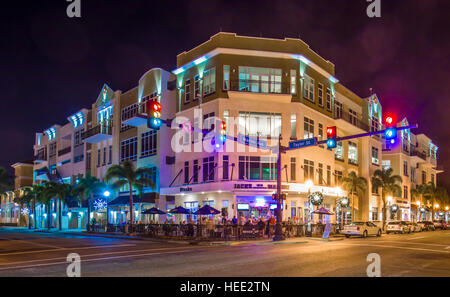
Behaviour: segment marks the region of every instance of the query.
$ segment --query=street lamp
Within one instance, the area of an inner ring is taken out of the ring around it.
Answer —
[[[111,193],[107,190],[105,190],[103,194],[104,197],[109,197]]]
[[[440,205],[439,204],[435,204],[434,206],[437,210],[438,209]]]

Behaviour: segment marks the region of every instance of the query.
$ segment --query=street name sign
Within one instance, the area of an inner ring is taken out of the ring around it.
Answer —
[[[239,133],[237,138],[238,142],[246,145],[251,146],[262,149],[267,149],[267,141],[262,140],[257,138],[244,135],[240,134]]]

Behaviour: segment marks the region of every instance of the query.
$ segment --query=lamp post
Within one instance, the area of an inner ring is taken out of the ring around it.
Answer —
[[[312,210],[313,212],[312,205],[311,201],[309,201],[309,197],[311,192],[311,188],[315,185],[314,184],[312,180],[307,180],[305,183],[306,186],[308,191],[307,194],[308,199],[309,215],[308,226],[307,230],[310,235],[312,231],[311,223],[313,219],[313,215]]]
[[[278,142],[278,148],[277,169],[277,193],[276,191],[277,199],[277,207],[276,218],[275,234],[273,240],[274,241],[280,241],[284,240],[284,237],[282,233],[282,228],[281,224],[282,218],[282,209],[283,205],[282,201],[281,184],[281,159],[282,151],[281,153],[282,148],[281,143],[281,135],[279,135]]]

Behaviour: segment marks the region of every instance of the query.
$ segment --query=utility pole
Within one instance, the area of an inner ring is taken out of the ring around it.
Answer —
[[[285,239],[282,233],[282,228],[281,224],[282,218],[282,212],[283,204],[282,200],[281,181],[281,157],[282,151],[281,140],[281,136],[280,134],[278,141],[278,147],[277,168],[277,190],[276,194],[277,200],[277,212],[276,216],[277,218],[276,220],[275,235],[273,239],[275,241],[281,241]]]

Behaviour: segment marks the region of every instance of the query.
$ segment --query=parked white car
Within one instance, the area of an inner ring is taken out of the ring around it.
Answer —
[[[421,232],[423,231],[423,227],[417,223],[415,222],[409,222],[410,228],[412,233],[413,232]]]
[[[382,234],[382,229],[377,226],[371,222],[354,222],[352,223],[343,227],[342,234],[343,234],[348,238],[351,236],[361,236],[364,238],[373,235],[380,237]]]
[[[402,234],[411,232],[411,229],[409,225],[405,222],[401,221],[397,221],[395,222],[389,222],[387,225],[386,232],[387,234],[392,233],[402,233]]]

